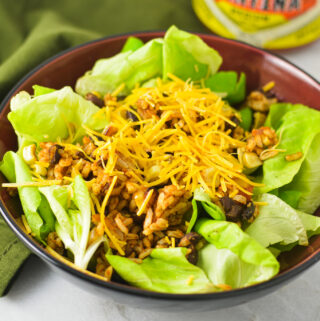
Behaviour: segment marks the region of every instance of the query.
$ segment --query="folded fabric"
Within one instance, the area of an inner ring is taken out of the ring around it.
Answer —
[[[39,1],[21,0],[13,6],[11,0],[1,0],[0,5],[0,37],[1,41],[0,54],[0,102],[15,83],[29,71],[47,58],[61,51],[84,42],[104,36],[128,32],[148,30],[165,30],[173,24],[183,29],[198,32],[206,31],[194,14],[191,5],[191,1],[185,0],[163,0],[159,1],[149,0],[97,0],[93,1],[85,0],[74,1],[70,0],[58,0],[54,1],[48,0]],[[15,236],[4,222],[0,215],[0,296],[4,294],[7,287],[14,275],[30,253]]]
[[[0,296],[2,296],[10,283],[11,280],[29,255],[30,251],[20,242],[12,231],[8,227],[1,217],[0,222]]]

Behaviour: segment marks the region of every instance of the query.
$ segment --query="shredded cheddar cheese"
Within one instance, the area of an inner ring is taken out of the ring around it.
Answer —
[[[27,187],[39,187],[57,185],[61,185],[62,181],[63,180],[45,180],[41,181],[30,182],[18,183],[2,183],[2,187],[12,188]]]
[[[193,276],[195,275],[190,275],[188,279],[187,278],[187,282],[186,282],[188,286],[191,286],[193,282],[195,277]]]
[[[84,128],[97,147],[94,153],[95,161],[100,159],[106,174],[113,176],[118,170],[117,165],[119,161],[126,164],[126,174],[148,189],[169,181],[178,188],[183,188],[192,193],[196,188],[201,187],[214,199],[227,192],[240,191],[248,195],[252,195],[252,187],[259,184],[250,181],[243,173],[243,166],[230,151],[246,146],[245,142],[234,138],[229,135],[230,131],[226,126],[237,127],[231,119],[236,113],[217,95],[209,90],[189,81],[185,82],[172,74],[168,74],[170,81],[164,83],[161,79],[157,79],[157,86],[153,88],[144,88],[136,86],[132,93],[123,100],[103,108],[111,121],[108,126],[117,129],[115,134],[107,136],[85,127]],[[152,195],[150,192],[138,211],[138,215],[143,214]],[[101,156],[104,151],[108,153],[107,161],[103,161]],[[113,94],[114,96],[124,88],[120,87]],[[144,105],[140,109],[138,101],[143,101]],[[127,116],[129,112],[134,115],[134,119]],[[85,155],[89,161],[92,156]],[[147,117],[141,118],[147,111]]]
[[[137,216],[139,216],[144,213],[147,207],[148,203],[150,200],[153,194],[154,189],[151,189],[146,196],[142,204],[137,213]]]
[[[27,222],[25,215],[21,215],[22,222],[24,227],[27,234],[31,234],[31,232],[32,232],[30,227],[28,223]]]
[[[275,82],[273,81],[271,81],[269,82],[262,87],[263,91],[266,92],[270,90],[275,86]]]
[[[220,288],[222,290],[227,291],[232,290],[232,287],[230,285],[226,284],[217,284],[216,287]]]

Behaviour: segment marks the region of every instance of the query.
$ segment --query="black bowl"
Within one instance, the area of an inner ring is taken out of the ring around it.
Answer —
[[[58,260],[41,247],[38,243],[22,231],[14,219],[22,212],[18,200],[10,198],[5,189],[0,187],[0,206],[1,214],[10,227],[25,245],[34,253],[46,262],[52,268],[80,286],[100,296],[105,295],[117,302],[140,308],[173,311],[205,311],[232,306],[255,299],[274,291],[292,280],[320,259],[320,236],[313,236],[308,247],[297,246],[291,251],[280,256],[282,268],[280,274],[268,281],[245,288],[216,293],[196,294],[173,294],[161,293],[139,289],[128,285],[115,282],[107,282],[91,275],[80,271]],[[320,85],[316,80],[292,64],[268,52],[240,42],[209,35],[200,35],[200,38],[220,52],[224,60],[222,70],[244,71],[247,76],[247,90],[255,89],[272,80],[276,82],[276,93],[282,100],[294,103],[302,103],[311,107],[319,109],[320,93]],[[17,146],[16,136],[7,118],[10,100],[18,91],[25,90],[31,93],[32,85],[37,84],[57,89],[67,85],[74,86],[76,79],[92,66],[97,59],[111,56],[119,52],[128,35],[110,37],[87,43],[65,51],[49,59],[30,72],[13,88],[2,103],[0,109],[0,159],[7,150],[16,150]],[[133,34],[144,41],[163,36],[163,32]],[[5,179],[1,174],[0,181],[4,183]]]

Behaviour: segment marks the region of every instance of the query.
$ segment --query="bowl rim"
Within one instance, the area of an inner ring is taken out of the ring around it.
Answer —
[[[293,268],[278,275],[267,281],[241,288],[228,291],[205,293],[200,293],[182,294],[159,292],[142,289],[132,286],[111,281],[106,281],[85,273],[70,266],[54,257],[23,231],[1,201],[0,204],[0,214],[11,229],[18,237],[32,252],[45,261],[61,269],[65,272],[81,279],[86,282],[96,285],[101,288],[106,288],[113,291],[146,298],[150,297],[154,299],[179,301],[204,300],[223,300],[227,298],[240,296],[248,294],[252,292],[259,292],[271,288],[276,287],[282,283],[285,284],[287,280],[291,279],[307,269],[320,260],[320,249],[311,254],[309,258],[305,259]],[[20,86],[31,76],[45,66],[55,60],[80,48],[88,46],[97,43],[124,37],[134,36],[138,37],[145,36],[160,37],[164,35],[166,31],[160,30],[153,31],[139,31],[124,33],[103,37],[74,46],[60,52],[46,59],[31,70],[16,83],[3,99],[0,105],[0,114]],[[248,44],[242,41],[222,37],[214,34],[204,33],[198,33],[190,31],[203,39],[213,38],[226,43],[239,45],[251,50],[256,51],[263,55],[272,56],[285,63],[311,80],[313,84],[320,87],[320,82],[315,78],[301,68],[276,53]]]

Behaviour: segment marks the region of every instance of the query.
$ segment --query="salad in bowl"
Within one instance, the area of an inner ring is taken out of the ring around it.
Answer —
[[[279,255],[297,245],[307,246],[309,237],[320,233],[320,218],[313,214],[320,204],[320,112],[304,105],[281,102],[274,92],[277,84],[271,81],[251,92],[246,93],[246,75],[231,70],[220,71],[222,59],[218,52],[207,45],[197,36],[180,30],[172,26],[162,38],[155,38],[144,44],[139,38],[129,37],[121,52],[110,58],[99,59],[91,69],[78,79],[75,88],[67,87],[53,89],[35,84],[33,94],[22,91],[12,98],[8,118],[16,132],[19,147],[16,152],[8,151],[1,162],[0,169],[9,182],[2,184],[12,197],[19,197],[24,212],[16,220],[20,226],[54,256],[68,264],[104,280],[121,279],[133,286],[153,291],[171,293],[203,293],[230,290],[245,287],[271,279],[280,272]]]

